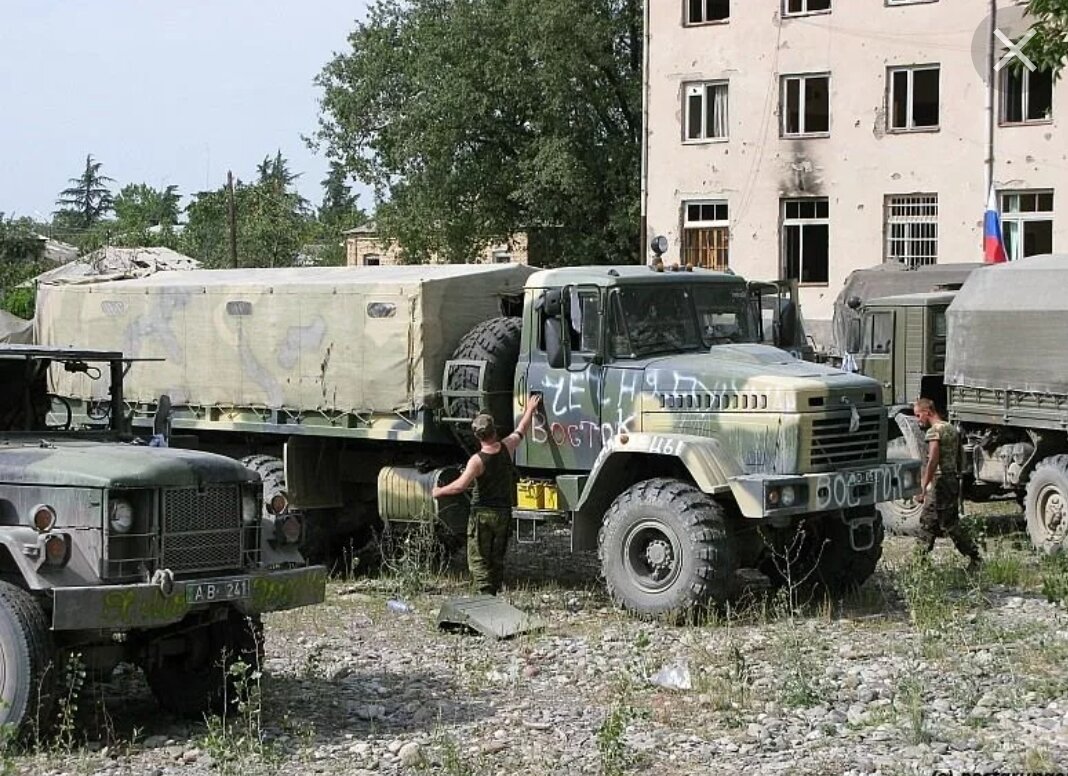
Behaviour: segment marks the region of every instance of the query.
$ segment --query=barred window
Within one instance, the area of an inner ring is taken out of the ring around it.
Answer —
[[[938,194],[887,195],[885,203],[886,227],[886,245],[885,260],[899,262],[911,267],[936,264],[938,256]]]
[[[729,265],[729,234],[728,203],[724,201],[690,201],[683,204],[684,220],[682,254],[682,263],[717,270],[726,270]]]

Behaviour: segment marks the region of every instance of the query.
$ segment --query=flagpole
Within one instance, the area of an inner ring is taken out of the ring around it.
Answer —
[[[995,56],[996,46],[997,14],[998,16],[997,0],[990,0],[990,10],[988,30],[986,110],[986,145],[985,176],[983,196],[989,198],[994,182],[995,140],[996,76],[996,60]]]

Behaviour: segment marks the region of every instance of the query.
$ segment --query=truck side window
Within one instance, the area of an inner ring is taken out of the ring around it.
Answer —
[[[570,311],[569,332],[571,340],[571,349],[573,353],[593,354],[599,351],[601,324],[601,316],[599,292],[594,289],[573,289],[571,298]]]
[[[886,354],[891,352],[893,336],[893,314],[888,312],[876,312],[870,319],[870,352],[874,354]]]

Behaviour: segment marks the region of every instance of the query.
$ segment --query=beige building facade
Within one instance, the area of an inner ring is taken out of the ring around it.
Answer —
[[[791,278],[800,282],[803,311],[810,323],[830,320],[834,298],[851,270],[891,260],[912,264],[982,261],[982,222],[987,199],[988,118],[985,67],[990,0],[649,0],[647,233],[669,238],[668,260],[731,269],[752,279]],[[1068,87],[1042,72],[1007,67],[997,73],[992,173],[1010,256],[1068,249]],[[998,19],[1010,23],[1015,3],[1004,0]]]
[[[384,266],[401,264],[401,252],[398,246],[381,238],[372,226],[355,228],[345,233],[346,259],[347,266]],[[478,258],[477,263],[510,263],[529,264],[529,241],[527,232],[520,232],[505,240],[487,245]],[[432,259],[430,263],[440,263]]]

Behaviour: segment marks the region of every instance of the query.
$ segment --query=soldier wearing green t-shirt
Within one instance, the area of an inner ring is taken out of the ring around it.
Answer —
[[[942,418],[931,400],[922,398],[914,403],[913,410],[921,428],[926,430],[925,439],[928,446],[927,461],[922,473],[921,492],[914,499],[924,506],[921,514],[919,540],[925,552],[931,551],[938,536],[948,536],[959,552],[970,559],[969,569],[975,570],[981,562],[979,550],[960,524],[958,507],[960,488],[958,476],[959,436],[956,429]]]

